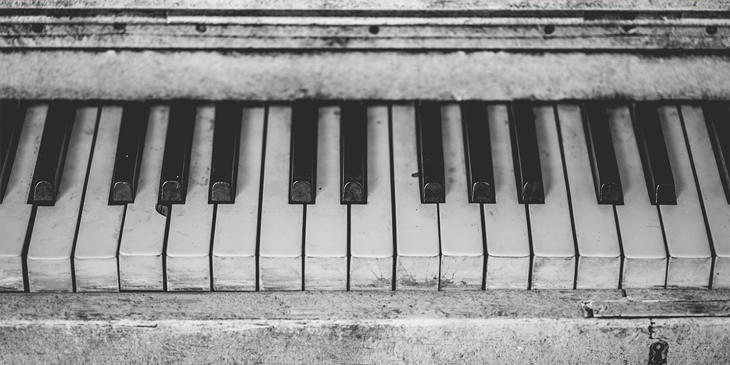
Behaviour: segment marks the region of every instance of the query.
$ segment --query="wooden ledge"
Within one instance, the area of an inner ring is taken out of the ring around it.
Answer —
[[[730,92],[726,80],[730,80],[730,55],[687,55],[559,52],[553,53],[479,52],[400,52],[396,51],[306,52],[109,51],[103,52],[61,51],[4,51],[0,55],[3,70],[0,74],[0,98],[41,99],[168,100],[172,99],[286,101],[299,99],[342,100],[436,100],[455,101],[471,99],[501,101],[526,99],[550,101],[572,99],[652,100],[729,100]]]
[[[584,363],[647,363],[650,346],[661,342],[669,346],[668,357],[669,363],[721,363],[730,357],[730,318],[655,318],[643,316],[663,312],[668,303],[708,301],[730,307],[730,291],[673,290],[651,291],[495,291],[465,292],[404,292],[386,293],[364,292],[232,293],[3,294],[0,300],[1,359],[3,363],[253,363],[360,363],[375,364],[408,363],[433,364],[455,363],[472,364],[538,363],[545,364]],[[606,319],[585,317],[585,303],[622,303],[626,311],[632,302],[653,306],[650,311],[632,319]]]

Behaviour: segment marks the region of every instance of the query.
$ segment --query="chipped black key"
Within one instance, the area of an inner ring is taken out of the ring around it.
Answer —
[[[341,204],[365,204],[367,201],[367,109],[362,103],[356,102],[348,102],[342,104],[340,109],[341,121]]]
[[[726,103],[716,102],[712,102],[704,106],[703,110],[708,131],[722,183],[728,204],[730,204],[730,105]]]
[[[134,202],[144,146],[144,143],[150,110],[149,104],[134,102],[124,105],[123,110],[113,175],[110,192],[110,204],[125,204]]]
[[[170,106],[169,126],[167,131],[159,191],[159,204],[184,204],[186,197],[190,160],[193,133],[197,111],[197,106],[193,103],[182,101],[174,103]]]
[[[234,203],[235,198],[239,148],[240,132],[242,117],[242,106],[233,101],[216,103],[215,120],[214,143],[213,147],[211,177],[210,180],[209,203]]]
[[[317,145],[317,137],[319,113],[319,108],[315,103],[311,102],[300,101],[293,104],[292,111],[291,147],[290,166],[289,204],[314,204],[316,196],[316,167]]]
[[[72,128],[76,117],[76,108],[69,101],[57,101],[50,104],[48,110],[32,182],[29,203],[41,205],[54,205],[57,197]]]
[[[0,134],[2,138],[0,145],[2,149],[0,152],[1,173],[0,186],[0,202],[4,198],[5,192],[12,168],[25,114],[25,107],[19,108],[19,102],[12,100],[3,100],[0,104]]]
[[[634,110],[634,125],[638,147],[644,170],[645,178],[650,199],[652,204],[669,205],[677,204],[675,186],[665,141],[658,112],[658,104],[652,102],[636,103]]]
[[[544,186],[543,182],[539,152],[539,147],[537,141],[534,109],[532,103],[520,101],[514,103],[511,108],[512,112],[510,123],[512,144],[518,195],[519,202],[522,204],[543,204],[545,200]]]
[[[607,111],[607,105],[598,102],[594,103],[585,103],[584,110],[586,117],[584,120],[586,139],[592,170],[597,197],[599,204],[623,204],[623,193],[619,174],[617,161],[611,137]]]
[[[419,171],[419,178],[421,198],[421,203],[445,203],[445,182],[443,148],[441,124],[441,108],[440,104],[433,102],[422,102],[418,104],[416,112],[416,125]]]
[[[465,145],[465,157],[466,169],[469,197],[469,202],[474,203],[495,203],[495,191],[492,156],[490,141],[488,111],[488,105],[483,102],[466,102],[461,104],[461,111]]]

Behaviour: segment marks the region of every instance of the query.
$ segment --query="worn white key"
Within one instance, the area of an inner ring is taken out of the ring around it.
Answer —
[[[364,290],[375,289],[392,290],[393,256],[393,227],[391,181],[390,166],[390,140],[388,106],[374,106],[368,108],[367,133],[367,173],[368,201],[366,205],[355,204],[351,206],[350,237],[351,252],[350,271],[350,290]]]
[[[302,263],[303,205],[288,203],[289,190],[291,123],[291,107],[270,106],[268,115],[264,169],[263,191],[260,233],[259,281],[261,290],[301,290],[303,283]]]
[[[562,139],[565,163],[570,191],[576,238],[579,253],[576,285],[577,289],[614,289],[619,287],[621,255],[613,205],[598,205],[583,125],[581,109],[577,104],[562,104],[557,106],[558,117]]]
[[[211,235],[212,229],[214,205],[208,203],[209,187],[213,147],[215,109],[211,104],[198,108],[195,122],[191,152],[187,192],[184,204],[171,205],[170,220],[166,254],[167,290],[172,291],[188,291],[203,290],[207,291],[211,290],[210,267]]]
[[[687,149],[677,106],[664,106],[659,108],[659,115],[671,165],[677,198],[677,205],[660,205],[660,212],[667,243],[669,258],[667,277],[667,287],[708,287],[711,273],[712,257],[706,228],[689,155]]]
[[[317,191],[316,204],[307,206],[307,213],[305,235],[305,290],[347,290],[347,205],[340,204],[340,183],[341,179],[340,156],[340,118],[339,107],[323,107],[319,109],[317,163]]]
[[[687,135],[706,215],[706,217],[716,256],[714,270],[712,277],[712,288],[730,288],[730,206],[724,198],[724,192],[716,161],[705,122],[704,115],[701,107],[685,105],[681,107],[682,116]],[[717,121],[726,123],[730,121]]]
[[[446,189],[446,202],[439,205],[439,215],[442,255],[441,262],[440,289],[482,289],[484,275],[484,245],[482,233],[482,224],[480,204],[470,203],[468,199],[468,184],[466,180],[465,153],[461,116],[461,110],[458,104],[442,105],[442,134]]]
[[[534,257],[532,271],[532,288],[536,289],[549,288],[559,288],[568,289],[573,288],[575,275],[575,247],[572,230],[569,204],[556,124],[553,106],[534,107],[537,139],[540,153],[541,169],[545,194],[545,204],[529,204],[529,213]]]
[[[493,105],[488,108],[488,116],[484,117],[484,122],[489,124],[490,137],[495,187],[496,204],[482,204],[485,222],[487,254],[486,288],[527,289],[530,267],[530,246],[526,210],[524,205],[520,204],[517,197],[514,167],[510,137],[508,109],[505,105]]]
[[[22,255],[33,205],[27,203],[38,153],[48,109],[47,105],[28,106],[20,136],[12,171],[8,180],[6,194],[0,206],[0,291],[24,291]]]
[[[163,252],[167,217],[161,214],[156,210],[163,157],[169,117],[169,106],[155,106],[151,108],[135,200],[133,203],[127,205],[119,252],[120,290],[163,290]]]
[[[652,205],[648,194],[641,160],[634,132],[630,111],[627,105],[608,108],[608,116],[623,192],[624,204],[615,207],[624,255],[622,284],[622,288],[661,288],[665,286],[667,257],[659,215],[656,206]]]
[[[221,204],[217,206],[213,248],[213,286],[215,290],[256,290],[256,251],[261,173],[261,160],[264,134],[265,108],[243,108],[239,153],[236,198],[234,204]]]
[[[27,260],[30,291],[73,291],[71,260],[74,240],[87,172],[99,109],[95,107],[78,108],[72,130],[56,203],[52,206],[38,206],[30,239]]]
[[[124,205],[109,205],[110,188],[113,173],[122,114],[122,108],[117,106],[106,106],[101,109],[94,151],[91,163],[74,256],[74,266],[77,291],[82,292],[105,291],[119,291],[119,286],[117,264],[117,254],[124,212]]]
[[[393,105],[392,110],[393,150],[395,193],[397,261],[396,266],[396,286],[397,290],[420,289],[438,289],[439,279],[440,247],[438,229],[437,204],[421,204],[420,197],[418,173],[418,163],[415,122],[415,109],[413,105]]]

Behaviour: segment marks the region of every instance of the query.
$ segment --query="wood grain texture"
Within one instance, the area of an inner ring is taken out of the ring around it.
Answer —
[[[669,361],[679,363],[722,363],[730,354],[726,344],[730,336],[728,318],[608,319],[582,317],[581,302],[624,302],[620,290],[592,291],[494,291],[485,292],[322,293],[212,293],[206,294],[162,293],[127,293],[112,295],[4,295],[0,308],[3,315],[0,360],[9,363],[82,363],[105,362],[123,359],[127,362],[223,363],[227,362],[280,363],[418,363],[422,364],[467,363],[499,364],[510,363],[646,363],[648,346],[660,339],[669,342]],[[682,291],[665,291],[665,295],[681,296]],[[730,299],[730,293],[724,290],[724,301]],[[580,338],[580,346],[576,346],[575,338]]]
[[[523,99],[546,100],[581,99],[623,99],[646,100],[681,99],[730,99],[730,91],[724,81],[730,79],[730,56],[714,55],[651,55],[592,53],[540,53],[534,54],[491,52],[384,52],[244,53],[235,52],[217,53],[184,51],[176,52],[151,52],[113,51],[101,52],[46,51],[42,52],[1,52],[0,62],[6,72],[0,73],[0,97],[23,99],[116,99],[120,100],[183,99],[291,100],[300,98],[408,100],[419,99],[454,100],[502,100]]]
[[[511,10],[515,11],[534,10],[616,10],[620,9],[627,10],[647,9],[652,10],[727,10],[730,6],[730,1],[724,0],[703,1],[681,0],[666,0],[659,2],[648,0],[629,1],[599,0],[577,2],[568,0],[472,0],[463,2],[431,0],[340,0],[332,1],[324,0],[302,1],[278,0],[116,0],[106,0],[2,0],[0,4],[5,8],[45,8],[78,9],[117,9],[121,8],[152,9],[203,9],[232,10],[236,9],[249,10],[263,9],[278,10],[406,10],[410,11],[421,10],[431,11],[446,10]]]

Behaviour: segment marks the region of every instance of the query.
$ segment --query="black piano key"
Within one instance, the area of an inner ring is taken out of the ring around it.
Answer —
[[[76,108],[68,101],[57,101],[50,104],[48,110],[32,182],[29,203],[41,205],[54,205],[56,200],[63,170],[71,132],[76,117]]]
[[[718,168],[728,204],[730,204],[730,105],[726,103],[713,102],[706,105],[703,108],[704,115]]]
[[[186,102],[177,102],[170,105],[169,125],[165,145],[159,192],[158,204],[184,204],[186,196],[193,133],[197,111],[197,107],[194,103]]]
[[[0,134],[3,138],[0,142],[1,149],[0,162],[2,165],[0,168],[1,173],[0,188],[0,202],[4,198],[5,192],[12,168],[16,150],[22,127],[25,112],[24,108],[19,109],[19,105],[17,101],[11,100],[3,100],[0,104]]]
[[[149,116],[150,108],[148,104],[135,102],[124,105],[115,160],[113,176],[111,183],[110,196],[110,204],[125,204],[134,202],[144,146],[144,143]]]
[[[314,204],[316,196],[316,170],[317,140],[319,112],[319,106],[312,102],[295,102],[292,107],[291,153],[290,160],[290,189],[289,200],[290,204]]]
[[[433,102],[422,102],[418,104],[416,112],[416,125],[419,171],[419,178],[421,198],[421,203],[445,203],[445,182],[443,148],[441,124],[441,108],[440,104]]]
[[[365,204],[367,201],[367,109],[362,103],[356,102],[342,103],[340,110],[341,122],[341,204]]]
[[[658,112],[658,104],[650,102],[636,104],[634,110],[634,124],[637,142],[644,170],[649,195],[652,205],[672,205],[677,204],[675,186],[666,145]]]
[[[242,106],[235,102],[227,102],[216,103],[214,141],[212,159],[209,198],[209,203],[234,203],[236,191],[236,186],[240,133],[242,118]]]
[[[510,124],[511,128],[511,136],[519,203],[524,204],[543,204],[545,200],[544,186],[542,176],[540,158],[535,125],[535,115],[532,103],[519,101],[512,105],[512,112]]]
[[[586,103],[583,108],[585,113],[584,123],[585,127],[586,139],[592,170],[597,197],[599,204],[623,204],[623,195],[618,166],[610,130],[607,112],[607,105],[603,103]]]
[[[472,203],[495,203],[495,188],[489,130],[488,109],[488,104],[481,102],[466,102],[461,105],[461,111],[465,145],[465,158],[468,188],[469,201]]]

